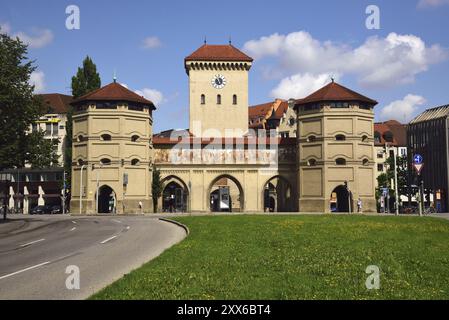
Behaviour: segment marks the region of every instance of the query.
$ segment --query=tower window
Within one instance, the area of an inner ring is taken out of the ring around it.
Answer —
[[[346,137],[344,135],[340,134],[335,136],[336,141],[345,141],[346,139]]]
[[[316,137],[312,135],[307,138],[307,142],[312,142],[316,141]]]
[[[314,159],[309,159],[307,163],[309,167],[310,166],[315,166],[316,164],[316,160]]]
[[[336,159],[335,163],[337,164],[335,165],[346,165],[346,160],[343,158],[340,158]]]
[[[204,105],[205,103],[205,96],[203,93],[201,96],[201,104]]]
[[[368,166],[369,164],[369,160],[365,158],[366,159],[363,159],[362,163],[364,166]]]
[[[136,141],[140,138],[139,137],[138,135],[134,135],[131,137],[131,141],[134,142],[138,142]]]
[[[363,135],[362,138],[362,142],[367,142],[368,138],[368,136],[367,135]]]
[[[140,164],[140,163],[139,159],[132,159],[131,164],[131,165],[136,166]]]
[[[100,160],[100,163],[103,165],[109,165],[111,164],[111,160],[107,158],[104,158]]]
[[[101,140],[106,141],[111,141],[111,135],[107,134],[103,134],[99,137],[101,137]]]
[[[233,105],[237,105],[237,96],[235,93],[233,96]]]
[[[217,104],[219,104],[220,106],[221,102],[221,96],[219,93],[217,96]]]

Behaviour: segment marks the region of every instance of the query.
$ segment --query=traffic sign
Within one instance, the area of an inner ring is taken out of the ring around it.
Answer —
[[[423,162],[423,157],[419,154],[415,154],[413,158],[414,165],[415,164],[422,164]]]
[[[424,165],[423,163],[417,164],[419,163],[414,163],[413,165],[415,169],[416,170],[418,175],[419,175]]]

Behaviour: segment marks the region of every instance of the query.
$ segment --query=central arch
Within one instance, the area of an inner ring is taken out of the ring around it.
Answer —
[[[242,187],[240,182],[234,177],[228,174],[223,174],[214,178],[210,184],[207,190],[206,203],[206,207],[209,212],[225,211],[232,212],[243,212],[245,209],[244,195],[244,191]]]
[[[280,175],[276,175],[268,179],[265,183],[262,188],[262,207],[265,212],[290,212],[294,211],[293,206],[293,190],[292,185],[288,179]]]
[[[189,209],[189,190],[187,186],[181,178],[171,175],[161,180],[162,185],[163,183],[162,202],[162,208],[163,212],[187,212]]]
[[[102,185],[98,190],[98,213],[115,213],[116,211],[116,196],[114,191],[111,187],[107,185]]]

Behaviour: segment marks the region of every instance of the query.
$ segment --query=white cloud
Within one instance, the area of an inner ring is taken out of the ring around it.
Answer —
[[[141,90],[137,90],[134,92],[153,102],[156,106],[160,104],[165,101],[164,98],[163,94],[159,91],[154,89],[146,88],[145,88]]]
[[[143,47],[147,49],[152,49],[160,47],[162,44],[159,38],[155,36],[150,36],[152,37],[148,37],[143,40]]]
[[[438,7],[444,5],[449,5],[449,0],[420,0],[418,4],[418,7],[421,8],[434,7]]]
[[[47,29],[42,29],[34,27],[31,30],[31,35],[21,31],[16,32],[11,35],[12,39],[17,37],[31,48],[41,48],[47,45],[53,41],[54,36],[51,30]],[[11,34],[12,30],[9,23],[2,23],[0,25],[2,33]]]
[[[296,74],[286,78],[282,79],[278,86],[271,91],[271,96],[274,98],[288,99],[293,98],[297,99],[299,98],[303,98],[307,96],[325,85],[331,81],[329,74],[323,74],[315,75],[308,73],[304,74]]]
[[[284,76],[299,73],[310,73],[316,75],[335,72],[341,75],[348,74],[354,74],[361,85],[374,87],[395,85],[413,82],[416,75],[427,70],[429,66],[445,60],[448,55],[448,50],[438,45],[426,46],[423,40],[413,35],[401,35],[391,32],[386,38],[374,37],[367,38],[363,44],[355,48],[345,44],[316,40],[308,32],[300,31],[285,35],[275,34],[246,42],[243,49],[250,55],[257,59],[261,59],[265,57],[276,57],[279,69],[284,72]]]
[[[34,71],[30,74],[30,78],[29,82],[30,84],[35,86],[34,89],[34,93],[42,93],[45,89],[46,88],[45,81],[45,75],[43,71]]]
[[[398,100],[394,101],[382,108],[380,114],[380,118],[385,121],[393,119],[403,123],[407,123],[411,120],[416,116],[419,106],[423,105],[426,101],[424,97],[418,95],[408,94],[402,100]]]

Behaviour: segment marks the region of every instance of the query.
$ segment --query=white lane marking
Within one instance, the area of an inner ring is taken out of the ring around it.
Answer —
[[[70,231],[74,231],[76,228],[77,227],[73,227]]]
[[[73,225],[74,224],[77,224],[77,222],[72,220]]]
[[[0,277],[0,280],[16,275],[39,267],[50,263],[50,261],[49,261],[36,265],[20,270],[6,275]]]
[[[103,244],[107,243],[107,242],[112,240],[116,238],[118,236],[116,235],[115,235],[111,237],[106,239],[99,243]]]
[[[121,221],[116,219],[112,219],[112,221],[119,223],[123,223]]]
[[[20,245],[20,247],[24,247],[40,242],[46,240],[44,239],[38,239],[40,240],[31,241],[31,242]]]

